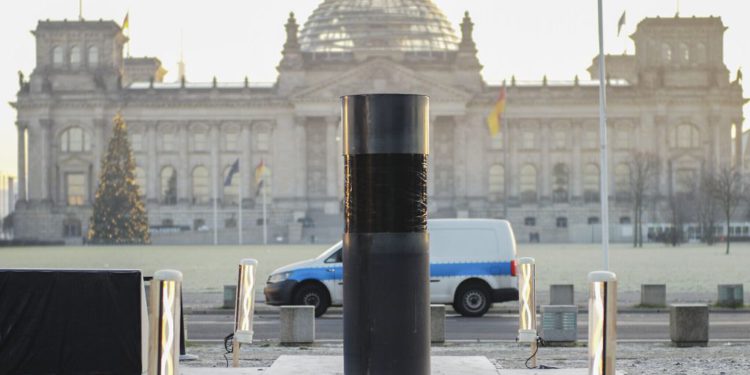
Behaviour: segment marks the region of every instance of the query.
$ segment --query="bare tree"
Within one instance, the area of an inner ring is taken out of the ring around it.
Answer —
[[[726,232],[726,254],[729,255],[730,245],[730,237],[729,229],[731,217],[736,209],[741,200],[743,192],[742,179],[740,173],[732,167],[725,167],[720,168],[713,176],[713,178],[708,179],[708,190],[717,203],[721,211],[724,215]]]
[[[632,195],[633,211],[633,247],[643,247],[642,219],[645,203],[654,185],[658,169],[658,160],[654,154],[637,151],[632,153],[630,163],[629,187]]]

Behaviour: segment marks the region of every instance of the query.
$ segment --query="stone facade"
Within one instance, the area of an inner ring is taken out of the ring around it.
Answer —
[[[519,241],[584,242],[599,240],[599,177],[598,89],[595,82],[579,80],[568,82],[506,82],[507,106],[500,135],[491,139],[485,121],[502,87],[484,83],[472,36],[473,25],[468,15],[463,20],[460,39],[447,30],[437,46],[425,49],[395,45],[389,40],[350,39],[333,47],[316,44],[315,26],[329,21],[315,11],[301,33],[293,14],[288,20],[277,82],[272,86],[244,83],[161,83],[164,72],[157,58],[130,61],[122,55],[127,38],[113,21],[40,21],[34,33],[37,43],[37,66],[27,81],[22,80],[16,103],[19,145],[28,144],[28,155],[19,147],[18,190],[16,237],[79,240],[86,230],[102,156],[111,132],[111,118],[119,110],[127,121],[151,225],[157,228],[187,227],[182,236],[154,233],[155,242],[210,242],[203,231],[214,228],[213,199],[217,200],[221,243],[237,243],[237,193],[241,188],[245,242],[259,242],[261,204],[255,181],[255,168],[262,162],[269,168],[266,186],[271,238],[286,241],[333,240],[340,237],[343,173],[339,95],[363,92],[406,92],[430,95],[431,128],[428,187],[431,217],[480,217],[509,218]],[[658,196],[664,196],[684,176],[696,178],[699,170],[742,161],[742,156],[732,160],[732,147],[742,149],[741,137],[732,138],[732,126],[742,126],[742,88],[731,81],[723,60],[723,24],[720,18],[649,18],[642,21],[632,36],[636,46],[635,55],[609,56],[608,100],[612,237],[615,242],[629,239],[631,207],[624,185],[633,151],[648,151],[659,157]],[[241,160],[239,176],[229,188],[222,184],[229,167],[237,159]],[[658,209],[647,212],[647,221],[666,221]],[[314,227],[301,228],[303,217],[313,219]]]

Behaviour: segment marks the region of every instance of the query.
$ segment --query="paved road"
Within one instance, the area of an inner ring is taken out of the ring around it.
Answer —
[[[515,339],[517,327],[517,316],[509,314],[489,314],[481,318],[466,318],[453,314],[448,314],[446,318],[446,337],[448,341],[475,340],[489,341],[494,340],[511,341]],[[618,339],[625,341],[652,341],[669,340],[669,315],[665,313],[621,313],[618,317]],[[713,313],[710,318],[709,336],[711,340],[730,341],[750,341],[750,313]],[[188,315],[186,319],[188,330],[188,338],[192,341],[219,341],[233,330],[233,315]],[[316,320],[316,341],[334,341],[343,339],[343,322],[341,314],[328,314]],[[255,316],[255,339],[279,339],[279,318],[277,314],[263,314]],[[579,340],[585,340],[587,336],[587,314],[579,314],[578,331]]]

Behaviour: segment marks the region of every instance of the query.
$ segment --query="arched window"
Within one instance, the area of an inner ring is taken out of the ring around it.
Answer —
[[[553,168],[553,189],[552,194],[553,202],[558,203],[568,202],[569,180],[569,169],[567,165],[563,163],[556,163]]]
[[[92,68],[94,68],[98,66],[99,62],[99,56],[98,47],[94,46],[90,46],[88,50],[88,66]]]
[[[192,176],[192,200],[193,204],[205,204],[209,203],[210,198],[209,191],[209,173],[207,168],[203,166],[198,166],[193,169]]]
[[[86,185],[86,175],[83,173],[76,172],[65,174],[65,192],[67,205],[72,206],[82,206],[86,201],[87,192]]]
[[[76,46],[73,46],[70,51],[70,61],[71,67],[76,68],[80,67],[81,63],[81,51],[80,47]]]
[[[504,182],[504,169],[503,165],[499,164],[493,164],[489,169],[489,181],[488,191],[491,196],[496,197],[494,198],[503,196],[505,191]]]
[[[146,193],[146,175],[145,171],[141,168],[140,167],[136,167],[134,171],[135,179],[138,188],[138,192],[139,196],[144,197],[145,197]]]
[[[535,167],[531,164],[527,164],[522,166],[520,176],[520,185],[521,201],[524,203],[529,203],[536,202],[537,198],[537,172]]]
[[[177,174],[175,170],[172,166],[167,166],[161,169],[161,186],[160,190],[161,200],[162,204],[167,205],[175,205],[177,202]]]
[[[663,44],[662,47],[662,60],[666,62],[671,62],[672,60],[672,51],[671,47],[667,44]]]
[[[90,150],[88,135],[81,127],[72,127],[65,130],[60,137],[60,148],[62,152],[82,152]]]
[[[239,197],[239,184],[241,176],[239,172],[236,172],[233,177],[230,185],[223,184],[223,203],[228,204],[237,204]],[[233,166],[229,165],[224,170],[224,175],[223,181],[225,183],[230,172]]]
[[[700,146],[700,134],[698,129],[696,126],[689,124],[681,124],[676,128],[674,136],[674,144],[676,148],[695,148]]]
[[[64,62],[63,48],[59,46],[55,46],[52,50],[52,61],[53,65],[55,68],[59,68],[63,66]]]
[[[583,188],[584,202],[589,203],[593,203],[599,201],[599,169],[598,165],[592,163],[584,166],[583,173]]]
[[[629,199],[631,191],[630,188],[630,166],[625,163],[621,163],[616,165],[615,170],[615,186],[614,188],[617,200]]]

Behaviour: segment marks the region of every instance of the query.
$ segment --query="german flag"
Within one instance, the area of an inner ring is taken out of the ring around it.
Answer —
[[[502,116],[505,110],[506,104],[506,88],[504,84],[500,90],[499,96],[495,104],[493,109],[487,118],[487,123],[490,134],[493,137],[499,133],[501,129],[501,122]]]

